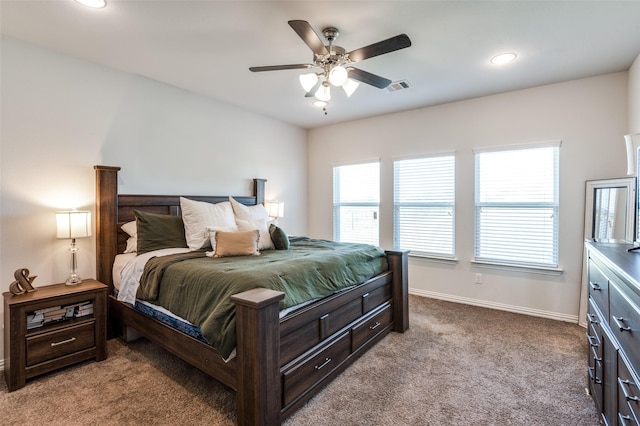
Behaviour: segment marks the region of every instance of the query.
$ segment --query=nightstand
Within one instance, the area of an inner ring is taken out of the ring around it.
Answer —
[[[34,292],[15,295],[8,292],[4,294],[4,342],[5,362],[4,373],[9,392],[22,388],[27,379],[82,361],[94,358],[97,362],[106,359],[106,312],[107,286],[95,280],[88,279],[75,286],[57,284],[39,287]]]

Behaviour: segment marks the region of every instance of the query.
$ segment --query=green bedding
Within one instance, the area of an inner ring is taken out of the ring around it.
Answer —
[[[146,264],[136,297],[162,306],[199,327],[203,335],[226,360],[235,347],[235,304],[229,299],[232,295],[254,288],[262,287],[284,292],[285,297],[281,304],[281,309],[295,306],[308,301],[330,295],[335,292],[361,283],[388,269],[386,257],[383,250],[374,246],[304,238],[291,243],[289,250],[266,250],[259,256],[247,256],[215,258],[206,257],[203,251],[153,258]]]

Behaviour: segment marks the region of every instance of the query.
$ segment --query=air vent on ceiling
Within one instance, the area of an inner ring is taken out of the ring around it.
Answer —
[[[394,92],[396,91],[408,89],[410,87],[409,83],[405,80],[399,80],[401,81],[397,81],[393,82],[387,86],[387,90]]]

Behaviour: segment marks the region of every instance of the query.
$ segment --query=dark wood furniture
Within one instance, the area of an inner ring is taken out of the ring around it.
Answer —
[[[351,364],[364,352],[391,331],[403,332],[409,328],[407,271],[408,251],[387,250],[389,270],[350,290],[325,298],[280,319],[278,302],[284,297],[283,293],[265,289],[254,289],[232,296],[236,306],[236,357],[227,362],[210,346],[143,314],[112,296],[112,267],[115,256],[125,250],[127,235],[120,230],[121,225],[134,219],[133,208],[158,213],[180,215],[179,196],[137,195],[118,194],[117,184],[119,167],[96,166],[97,267],[98,278],[109,284],[109,320],[116,335],[131,328],[231,388],[237,391],[237,420],[240,425],[277,425]],[[264,202],[264,180],[255,178],[253,196],[233,196],[247,206]],[[205,197],[201,196],[185,196],[192,199],[214,203],[228,200],[228,196]]]
[[[589,390],[606,425],[640,425],[640,253],[627,253],[629,245],[600,243],[587,243],[589,296],[587,312],[588,364]]]
[[[17,295],[8,292],[4,293],[4,317],[5,379],[10,392],[23,387],[27,379],[82,361],[94,358],[98,361],[106,360],[106,324],[107,286],[95,280],[88,279],[75,286],[60,284],[38,287],[36,291]],[[27,315],[35,311],[53,307],[77,304],[86,301],[93,301],[93,314],[78,318],[71,318],[52,324],[46,324],[38,328],[27,329]]]

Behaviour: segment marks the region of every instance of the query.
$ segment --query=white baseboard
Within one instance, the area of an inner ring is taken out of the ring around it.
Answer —
[[[441,293],[410,288],[409,293],[414,295],[471,305],[493,309],[517,313],[556,320],[578,324],[578,316],[534,309],[518,306],[504,304],[477,299],[468,298],[464,297]]]
[[[1,361],[0,359],[0,371],[4,371],[5,361],[3,358]]]

